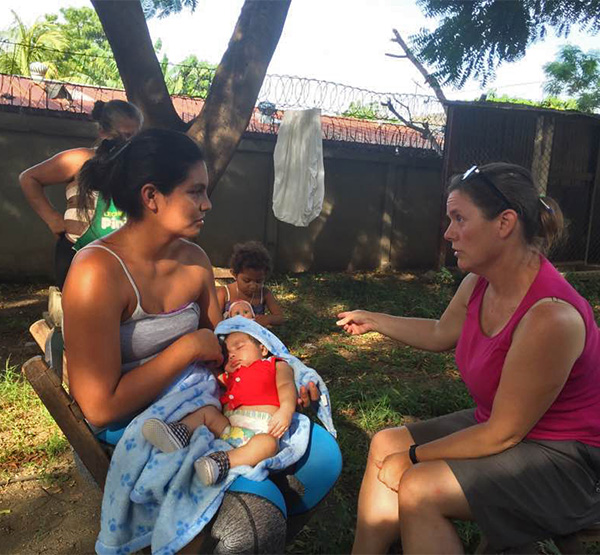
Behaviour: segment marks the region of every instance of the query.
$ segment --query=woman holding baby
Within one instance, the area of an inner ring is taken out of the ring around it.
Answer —
[[[63,297],[65,342],[69,364],[70,389],[88,421],[106,441],[114,443],[129,420],[148,406],[194,362],[200,361],[207,367],[217,367],[223,364],[223,352],[213,330],[222,317],[216,293],[211,263],[204,251],[191,241],[202,229],[206,212],[210,210],[207,169],[200,148],[186,135],[164,130],[146,130],[126,142],[121,139],[105,141],[98,147],[95,157],[86,163],[79,176],[81,200],[97,191],[127,214],[127,223],[122,228],[82,249],[75,258],[65,284]],[[276,498],[282,495],[270,480],[244,485],[243,479],[237,478],[227,495],[211,529],[217,552],[251,552],[283,547],[285,540],[285,509]],[[326,494],[337,478],[339,467],[324,465],[313,447],[317,444],[339,457],[335,440],[315,424],[311,433],[311,447],[291,472],[303,485],[303,491],[287,509],[290,515],[310,509]],[[311,467],[320,475],[317,488],[310,488]],[[313,387],[310,392],[312,399],[319,396]],[[308,404],[308,393],[303,391],[303,400]]]

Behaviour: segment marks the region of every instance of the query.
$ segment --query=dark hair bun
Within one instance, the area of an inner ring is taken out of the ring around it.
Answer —
[[[100,121],[104,112],[105,102],[101,100],[97,100],[94,104],[91,115],[92,115],[92,118],[96,121]]]
[[[170,194],[176,186],[186,179],[192,166],[204,159],[202,152],[193,139],[182,133],[161,129],[149,129],[139,133],[129,140],[119,136],[103,140],[96,149],[95,156],[85,162],[78,175],[80,210],[88,206],[94,191],[99,192],[105,200],[112,199],[116,207],[125,212],[130,219],[140,219],[144,213],[140,192],[145,184],[151,183],[164,195]]]

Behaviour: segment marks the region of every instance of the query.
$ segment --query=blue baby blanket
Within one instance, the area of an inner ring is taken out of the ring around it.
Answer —
[[[170,453],[161,453],[144,439],[141,432],[142,424],[149,418],[159,418],[168,422],[177,421],[202,406],[211,405],[220,408],[218,383],[211,372],[199,364],[192,364],[156,401],[129,424],[114,451],[109,468],[102,505],[101,528],[96,544],[96,552],[101,555],[118,555],[130,553],[151,545],[152,552],[162,555],[173,554],[195,538],[216,513],[226,490],[239,474],[256,481],[267,479],[269,471],[282,470],[298,461],[306,451],[310,432],[310,422],[306,416],[295,413],[289,431],[281,438],[279,453],[254,467],[244,466],[233,468],[224,482],[212,487],[204,486],[195,474],[193,464],[196,459],[213,451],[232,449],[229,444],[214,437],[204,426],[195,430],[189,447]],[[276,336],[252,321],[239,316],[220,323],[214,332],[219,335],[225,335],[234,331],[244,331],[261,341],[271,353],[287,361],[294,370],[297,388],[313,380],[320,388],[322,394],[319,415],[328,430],[335,435],[327,389],[318,374],[291,355]]]

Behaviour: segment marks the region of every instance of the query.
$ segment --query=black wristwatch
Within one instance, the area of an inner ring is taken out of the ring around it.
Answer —
[[[417,457],[416,452],[416,448],[419,446],[416,444],[414,444],[410,446],[409,451],[409,457],[413,465],[418,463],[420,462]]]

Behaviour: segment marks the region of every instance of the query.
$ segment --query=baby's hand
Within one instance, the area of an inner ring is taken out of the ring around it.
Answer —
[[[281,438],[285,432],[289,429],[292,419],[293,413],[280,408],[273,414],[269,423],[268,432],[273,436],[277,438]]]

